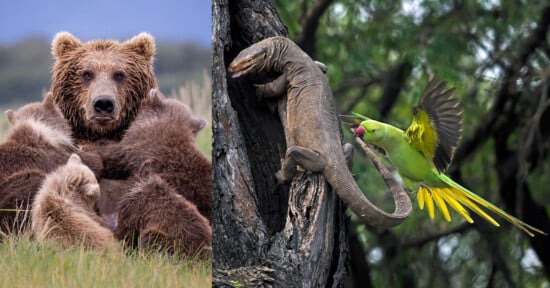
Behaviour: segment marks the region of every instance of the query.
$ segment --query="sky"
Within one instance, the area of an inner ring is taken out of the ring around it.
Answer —
[[[137,0],[133,1],[125,0],[94,0],[90,1],[60,0],[41,1],[37,0],[0,0],[0,45],[12,44],[29,37],[39,36],[51,40],[57,32],[67,31],[84,41],[95,39],[109,39],[125,40],[142,32],[148,32],[154,36],[157,41],[192,41],[208,47],[211,41],[211,1],[205,0],[161,0],[153,1]]]

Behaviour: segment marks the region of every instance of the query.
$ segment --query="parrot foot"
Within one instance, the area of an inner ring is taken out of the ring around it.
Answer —
[[[426,185],[422,182],[418,182],[418,183],[415,188],[415,191],[418,192],[418,190],[420,187],[424,188],[431,194],[432,192],[429,186]]]
[[[351,171],[353,167],[353,159],[354,153],[353,146],[349,143],[345,143],[343,146],[343,153],[346,160],[346,164],[347,164],[349,170]]]

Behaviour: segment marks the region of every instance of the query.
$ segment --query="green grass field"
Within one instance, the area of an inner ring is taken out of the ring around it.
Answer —
[[[178,259],[159,253],[145,253],[141,252],[125,253],[120,249],[116,251],[94,251],[79,247],[64,250],[52,243],[39,244],[31,240],[28,232],[20,236],[8,236],[0,245],[0,287],[122,287],[126,288],[135,287],[211,287],[211,261],[185,260]],[[209,121],[207,127],[197,135],[197,146],[210,159],[212,148],[211,149],[210,82],[206,72],[202,85],[197,85],[193,82],[188,83],[171,96],[180,98],[189,106],[195,115],[203,117]],[[5,140],[9,125],[5,117],[0,116],[0,142]]]
[[[7,238],[0,246],[0,287],[147,287],[211,287],[211,261],[180,260],[158,253],[145,254],[140,252],[130,253],[125,253],[121,250],[113,251],[94,251],[79,247],[64,250],[52,243],[39,244],[30,240],[28,234],[24,236]]]

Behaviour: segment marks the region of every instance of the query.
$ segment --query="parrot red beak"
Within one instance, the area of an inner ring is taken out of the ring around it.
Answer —
[[[364,136],[366,131],[364,127],[363,126],[359,126],[359,127],[355,129],[354,136],[359,137],[362,139]]]

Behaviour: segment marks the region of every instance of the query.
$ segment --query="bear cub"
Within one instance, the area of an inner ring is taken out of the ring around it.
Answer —
[[[136,179],[142,165],[147,161],[152,171],[174,188],[178,193],[189,201],[195,204],[202,215],[210,220],[212,202],[211,161],[198,150],[195,143],[196,134],[206,125],[206,121],[201,118],[194,117],[188,107],[182,102],[175,99],[167,99],[156,89],[151,89],[149,95],[140,112],[126,133],[121,142],[105,147],[98,152],[102,156],[104,169],[102,177],[110,179]]]
[[[95,206],[101,195],[100,188],[93,172],[83,163],[77,154],[72,154],[66,164],[47,175],[40,189],[37,193],[32,207],[31,226],[34,237],[40,242],[46,239],[53,239],[64,247],[81,244],[93,248],[101,248],[115,244],[114,235],[110,230],[102,225],[102,220],[95,212]]]
[[[6,141],[0,145],[0,161],[4,164],[0,166],[0,178],[4,179],[7,176],[25,169],[39,169],[48,172],[54,169],[65,162],[70,154],[78,150],[72,141],[70,128],[67,122],[55,106],[53,102],[52,94],[48,93],[42,102],[36,102],[25,105],[16,111],[10,110],[6,110],[6,115],[11,125],[9,133]]]
[[[211,244],[212,232],[209,222],[197,209],[195,205],[184,198],[164,180],[157,174],[151,171],[150,162],[146,162],[142,168],[139,182],[123,197],[120,203],[119,219],[123,219],[119,223],[115,232],[118,239],[122,239],[128,245],[153,250],[163,250],[173,254],[191,256],[197,256],[202,259],[211,257]]]
[[[53,100],[52,93],[48,93],[42,101],[28,104],[16,111],[7,110],[6,115],[11,125],[7,140],[0,145],[0,195],[0,208],[13,210],[30,208],[31,202],[45,175],[66,162],[71,153],[78,151],[81,156],[86,164],[94,170],[99,177],[102,167],[101,157],[93,153],[79,151],[73,143],[71,135],[71,128],[55,105]],[[0,215],[0,231],[8,232],[13,231],[19,232],[24,231],[28,223],[24,212],[2,211]]]

